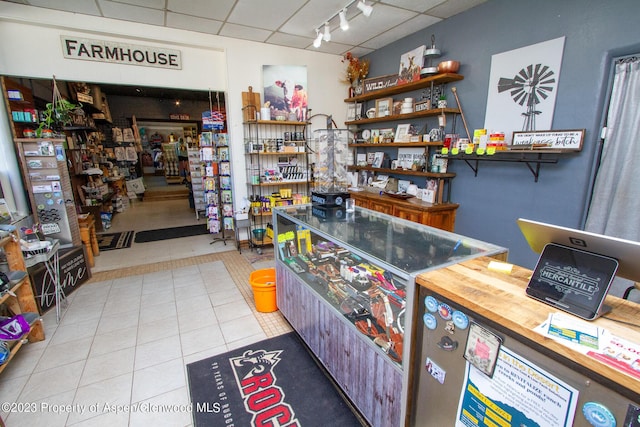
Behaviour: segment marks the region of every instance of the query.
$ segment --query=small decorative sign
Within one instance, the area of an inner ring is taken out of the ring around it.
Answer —
[[[389,75],[381,76],[364,80],[364,94],[371,92],[387,88],[396,86],[398,83],[398,74],[391,74]]]
[[[428,98],[427,100],[420,101],[415,104],[415,112],[425,111],[431,109],[431,102]]]
[[[512,146],[511,150],[526,149],[534,150],[537,149],[571,151],[580,151],[582,148],[585,130],[583,129],[575,130],[560,130],[513,132]]]

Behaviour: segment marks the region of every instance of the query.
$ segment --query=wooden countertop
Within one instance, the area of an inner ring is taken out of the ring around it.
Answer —
[[[371,200],[381,200],[400,206],[416,209],[433,211],[457,209],[460,204],[452,203],[438,203],[436,204],[425,202],[415,197],[407,199],[403,199],[392,197],[386,194],[381,194],[364,191],[349,191],[350,195],[355,198],[365,198]]]
[[[525,295],[525,289],[532,271],[515,265],[510,275],[489,270],[487,266],[492,259],[483,257],[419,275],[417,279],[417,284],[430,290],[508,330],[511,335],[533,346],[539,346],[538,350],[553,358],[560,359],[567,363],[574,362],[584,369],[624,387],[640,399],[640,380],[538,333],[532,330],[545,321],[551,313],[560,311]],[[592,323],[609,331],[620,338],[640,345],[640,305],[612,296],[607,296],[605,302],[612,307],[612,311]]]

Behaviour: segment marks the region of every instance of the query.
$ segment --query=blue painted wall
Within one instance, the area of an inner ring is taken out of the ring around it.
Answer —
[[[461,61],[460,74],[464,75],[464,80],[455,84],[470,131],[484,126],[484,120],[492,55],[559,37],[566,37],[553,121],[553,129],[587,129],[582,152],[562,156],[557,164],[542,165],[539,180],[535,182],[532,174],[523,163],[481,162],[477,178],[463,161],[450,162],[450,171],[457,173],[452,185],[452,201],[460,203],[455,229],[457,233],[508,247],[510,251],[509,261],[532,269],[538,257],[530,249],[516,224],[516,219],[522,217],[574,228],[582,228],[589,193],[594,159],[599,141],[599,131],[608,89],[611,57],[640,52],[640,27],[637,23],[640,12],[640,0],[618,0],[606,2],[599,0],[489,0],[488,2],[407,37],[370,54],[371,63],[369,77],[397,73],[401,55],[423,44],[431,46],[431,34],[435,35],[437,47],[444,53],[440,60],[452,59]],[[464,133],[462,121],[458,119],[457,132]],[[454,100],[449,84],[447,91],[449,102]],[[630,213],[631,217],[637,220],[637,213]]]

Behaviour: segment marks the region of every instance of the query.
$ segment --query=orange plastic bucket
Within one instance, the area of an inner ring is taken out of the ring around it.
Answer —
[[[249,281],[252,287],[257,311],[266,313],[273,312],[278,310],[276,296],[276,277],[275,268],[254,270],[250,275]]]

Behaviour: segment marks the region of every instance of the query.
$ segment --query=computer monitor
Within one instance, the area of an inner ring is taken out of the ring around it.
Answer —
[[[618,269],[616,275],[640,283],[640,242],[633,241],[602,235],[520,218],[517,222],[523,234],[532,250],[537,253],[541,253],[546,244],[553,243],[613,258],[618,261]]]

